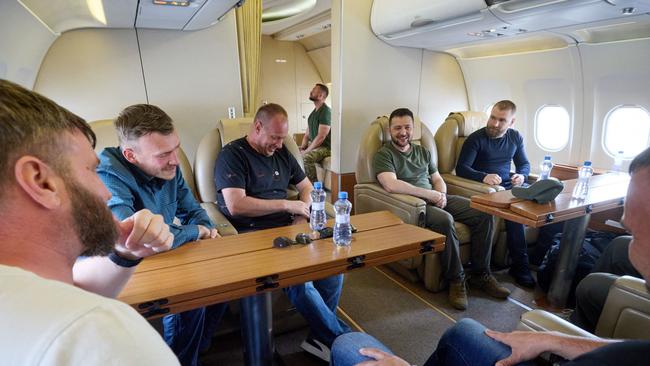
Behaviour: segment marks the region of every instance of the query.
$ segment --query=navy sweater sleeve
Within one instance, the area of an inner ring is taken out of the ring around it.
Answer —
[[[463,145],[456,166],[456,174],[461,177],[480,182],[482,182],[487,173],[472,168],[480,150],[480,143],[476,133],[472,133],[466,140]]]
[[[530,172],[530,163],[527,157],[524,145],[523,138],[521,134],[517,133],[517,147],[514,157],[513,155],[513,160],[516,169],[516,173],[524,175],[527,179]]]

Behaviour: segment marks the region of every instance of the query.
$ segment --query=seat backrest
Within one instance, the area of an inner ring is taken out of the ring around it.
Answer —
[[[356,179],[357,183],[370,183],[377,182],[375,172],[373,166],[374,155],[381,147],[385,143],[391,140],[389,129],[389,122],[388,117],[382,116],[373,121],[363,134],[357,153],[357,160]],[[413,133],[412,134],[412,143],[419,144],[426,148],[431,152],[434,163],[437,159],[437,154],[436,145],[432,134],[428,127],[417,117],[415,117]]]
[[[643,279],[627,276],[623,276],[615,280],[614,284],[610,286],[607,298],[602,310],[596,327],[595,334],[600,337],[619,339],[650,339],[650,292]]]
[[[97,139],[95,149],[97,153],[101,152],[105,147],[115,147],[119,146],[119,142],[115,128],[112,120],[108,119],[104,120],[100,120],[88,123],[96,135]],[[198,198],[192,167],[187,157],[182,148],[181,147],[178,154],[179,164],[181,172],[186,183],[192,191],[195,198]]]
[[[467,136],[485,125],[488,118],[487,114],[483,112],[466,111],[450,113],[443,124],[437,130],[435,136],[435,141],[438,151],[438,168],[441,174],[449,174],[453,173],[463,144]]]
[[[235,119],[223,119],[219,120],[216,127],[207,132],[200,142],[198,148],[194,166],[197,190],[200,202],[216,202],[217,195],[214,178],[214,173],[217,157],[223,147],[230,142],[239,138],[246,136],[250,130],[254,118],[237,118]],[[298,146],[291,136],[288,135],[283,142],[291,154],[297,159],[300,165],[304,170],[303,161]]]

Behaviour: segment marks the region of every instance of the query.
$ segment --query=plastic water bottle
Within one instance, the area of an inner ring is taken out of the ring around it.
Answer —
[[[311,193],[312,202],[311,206],[310,221],[310,228],[315,231],[319,231],[325,227],[326,223],[325,203],[326,195],[321,182],[314,182],[314,188]]]
[[[614,162],[612,167],[612,171],[617,174],[621,174],[622,172],[623,160],[624,152],[622,151],[618,151],[615,156],[614,158]]]
[[[347,192],[341,191],[343,192],[339,192],[338,199],[334,205],[336,215],[333,233],[333,240],[336,245],[341,246],[348,246],[351,244],[352,236],[352,229],[350,223],[350,215],[352,204],[347,200],[348,196]]]
[[[578,175],[578,180],[574,188],[572,196],[573,199],[582,200],[586,198],[588,194],[589,184],[589,180],[593,173],[593,169],[590,161],[585,161],[583,165],[579,170]]]
[[[545,155],[543,161],[540,165],[540,175],[539,180],[549,179],[551,170],[552,170],[553,164],[551,160],[551,156],[549,155]]]

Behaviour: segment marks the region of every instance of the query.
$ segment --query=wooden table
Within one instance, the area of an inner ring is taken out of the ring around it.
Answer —
[[[256,298],[266,303],[268,298],[259,295],[277,288],[281,288],[346,272],[354,269],[380,265],[426,253],[443,251],[445,239],[443,235],[416,226],[405,224],[397,217],[386,211],[351,216],[351,221],[357,230],[350,247],[337,247],[330,238],[315,241],[307,246],[296,245],[285,248],[273,248],[272,242],[275,237],[282,236],[293,238],[300,232],[310,232],[307,224],[282,227],[191,243],[169,252],[156,255],[143,261],[118,298],[131,305],[144,316],[150,319],[226,301],[246,297]],[[259,323],[254,338],[259,340],[251,348],[271,347],[272,341],[266,338],[269,328]],[[261,350],[247,364],[269,364],[268,352]],[[258,302],[242,308],[242,312],[258,312],[263,310]],[[259,314],[250,313],[250,317],[259,319]],[[330,219],[328,226],[334,225]]]
[[[470,206],[476,209],[505,219],[532,227],[538,227],[557,222],[565,222],[560,247],[560,252],[547,298],[552,306],[558,308],[564,307],[576,269],[578,257],[584,238],[587,225],[591,214],[617,208],[623,206],[630,178],[628,174],[603,174],[590,178],[589,193],[585,200],[577,200],[570,198],[577,179],[564,181],[565,186],[563,190],[552,202],[541,204],[531,201],[515,198],[509,190],[487,194],[472,196]]]

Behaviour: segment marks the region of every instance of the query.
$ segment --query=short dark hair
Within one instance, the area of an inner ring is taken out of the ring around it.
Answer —
[[[647,148],[636,156],[632,161],[630,164],[629,169],[629,173],[632,174],[636,171],[643,168],[650,167],[650,148]]]
[[[317,83],[316,86],[318,86],[323,93],[325,94],[325,98],[327,98],[329,94],[329,89],[326,85],[319,83]]]
[[[276,115],[281,113],[284,117],[288,118],[288,114],[284,108],[278,104],[273,103],[269,103],[262,106],[258,109],[254,117],[254,121],[260,120],[263,125]]]
[[[508,100],[502,100],[494,104],[494,108],[496,108],[499,110],[508,110],[512,111],[513,116],[516,112],[516,106],[512,101]]]
[[[162,109],[154,105],[148,104],[137,104],[127,107],[121,111],[119,115],[114,122],[120,144],[122,146],[143,136],[155,132],[164,135],[170,135],[174,130],[173,122],[170,116],[165,113]]]
[[[14,181],[14,164],[22,155],[32,155],[51,165],[57,173],[64,174],[68,163],[62,159],[62,153],[65,149],[69,140],[61,138],[64,133],[81,132],[95,148],[96,136],[84,119],[78,116],[45,97],[10,81],[0,79],[0,192],[4,191],[3,186],[9,182]]]
[[[414,122],[414,116],[412,112],[412,111],[407,108],[398,108],[393,111],[390,115],[389,120],[389,128],[390,126],[393,118],[396,117],[400,117],[409,116]]]

